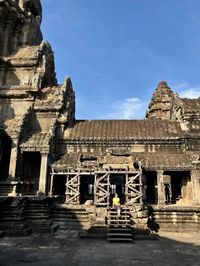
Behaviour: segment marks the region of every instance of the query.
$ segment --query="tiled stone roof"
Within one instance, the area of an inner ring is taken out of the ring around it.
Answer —
[[[190,170],[192,167],[192,162],[194,159],[192,155],[188,154],[175,154],[153,153],[132,153],[131,157],[133,161],[140,160],[144,169],[147,170],[163,169],[164,170]],[[79,153],[75,153],[67,154],[63,155],[58,161],[54,162],[53,167],[55,169],[64,170],[69,169],[67,168],[76,170],[82,168],[82,164],[81,159],[82,155],[79,151]],[[105,157],[101,155],[97,156],[97,155],[91,153],[91,157],[97,158],[92,162],[93,170],[97,165],[99,170],[102,163],[109,164],[109,157],[107,154]],[[123,158],[126,156],[121,157],[119,156],[120,161],[117,163],[126,163],[129,158],[128,155],[126,160]],[[113,162],[111,157],[110,164],[114,163]]]
[[[77,168],[80,163],[81,153],[73,153],[67,154],[66,152],[66,154],[62,156],[59,160],[55,161],[52,167],[55,169],[58,169],[63,170],[67,168],[73,168],[73,169]]]
[[[89,120],[87,121],[76,121],[76,124],[71,128],[66,129],[64,136],[65,140],[81,140],[85,141],[89,140],[93,141],[98,140],[132,140],[155,139],[161,140],[168,139],[176,139],[182,136],[183,133],[180,127],[179,123],[170,121],[140,120]]]
[[[31,135],[29,135],[23,138],[20,144],[20,147],[24,149],[28,149],[35,150],[39,149],[39,150],[43,147],[48,147],[51,136],[49,133],[46,133],[36,132]]]
[[[13,136],[18,136],[20,133],[22,126],[24,117],[23,116],[19,116],[12,119],[9,119],[3,122],[2,125],[2,129],[5,130],[6,133],[12,137]]]
[[[198,111],[199,113],[200,109],[200,97],[197,99],[192,99],[182,98],[181,100],[183,108],[187,111]]]
[[[138,157],[141,161],[143,166],[146,170],[157,169],[162,168],[160,169],[169,170],[182,170],[189,169],[191,168],[191,164],[193,160],[192,156],[188,154],[172,154],[146,153],[148,154],[141,153],[143,154],[138,154]]]

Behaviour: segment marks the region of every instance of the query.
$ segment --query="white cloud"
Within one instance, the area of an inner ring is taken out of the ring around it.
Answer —
[[[171,86],[172,90],[176,89],[174,90],[178,91],[185,90],[186,88],[187,87],[188,87],[187,83],[183,82],[181,83],[176,83]]]
[[[192,99],[200,97],[200,87],[198,86],[193,87],[188,85],[187,83],[183,82],[181,83],[176,84],[171,87],[172,89],[173,90],[178,93],[181,98],[190,98]]]
[[[146,105],[139,99],[137,98],[129,98],[113,103],[111,107],[112,108],[111,112],[106,115],[105,114],[105,118],[110,119],[143,119],[144,117]]]
[[[192,88],[188,89],[182,90],[179,92],[180,97],[183,98],[196,98],[200,97],[200,88]]]

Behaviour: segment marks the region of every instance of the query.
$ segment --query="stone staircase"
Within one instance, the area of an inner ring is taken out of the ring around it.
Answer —
[[[42,199],[38,198],[30,198],[27,202],[24,209],[24,215],[29,225],[34,233],[51,233],[55,232],[58,228],[58,224],[54,223],[54,222],[51,216],[51,201],[47,198]]]
[[[154,207],[154,208],[150,210],[150,214],[151,220],[150,218],[149,224],[151,229],[155,230],[155,229],[163,231],[180,232],[199,232],[200,230],[200,207],[187,207],[185,206],[181,207],[171,206],[168,206],[164,207]]]
[[[51,211],[52,219],[58,224],[60,229],[69,229],[67,228],[74,229],[82,229],[80,228],[86,229],[90,227],[89,217],[88,213],[85,208],[78,207],[74,206],[68,206],[64,204],[53,204]]]
[[[13,192],[14,187],[16,187],[17,183],[18,182],[0,182],[0,196],[8,196],[10,193],[10,196]]]
[[[10,198],[6,200],[5,201],[3,205],[3,203],[1,204],[0,213],[0,231],[2,231],[8,236],[24,236],[29,235],[32,231],[27,222],[24,215],[24,207],[26,203],[27,199],[23,198]]]
[[[121,214],[118,218],[116,210],[113,208],[111,208],[107,210],[107,241],[111,242],[132,242],[133,240],[132,230],[131,226],[130,213],[128,208],[122,208],[121,213]]]

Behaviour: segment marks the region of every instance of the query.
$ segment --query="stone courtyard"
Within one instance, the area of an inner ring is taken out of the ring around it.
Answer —
[[[78,231],[68,229],[70,230],[64,232],[59,231],[53,235],[40,235],[34,234],[30,236],[18,238],[13,237],[2,237],[0,240],[0,265],[5,266],[33,265],[35,266],[58,265],[87,265],[89,266],[104,265],[116,266],[121,265],[132,265],[165,266],[170,265],[195,266],[200,265],[200,239],[198,234],[182,233],[167,233],[161,232],[157,240],[136,240],[131,243],[109,243],[102,239],[78,239]]]
[[[147,108],[144,120],[79,120],[76,116],[76,100],[71,78],[67,77],[61,85],[57,83],[53,51],[49,42],[44,42],[40,26],[42,19],[42,4],[40,0],[0,0],[0,213],[0,266],[12,265],[32,265],[36,266],[51,265],[86,265],[90,266],[107,265],[200,265],[200,97],[196,99],[183,98],[173,91],[164,80],[159,83]],[[104,238],[79,238],[79,231],[104,228]],[[114,196],[118,194],[121,213],[119,216],[112,203]],[[139,238],[134,234],[136,230],[147,231],[151,234]],[[151,236],[152,230],[160,234],[157,238]],[[175,231],[165,233],[162,231]]]

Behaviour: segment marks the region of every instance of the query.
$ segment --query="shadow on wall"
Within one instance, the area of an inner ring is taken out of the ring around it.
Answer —
[[[25,236],[31,233],[46,233],[44,234],[54,233],[58,228],[67,232],[67,229],[76,229],[81,230],[84,226],[89,220],[86,210],[81,208],[71,208],[58,204],[56,204],[54,199],[46,197],[38,197],[10,197],[0,198],[0,231],[4,231],[6,236]]]
[[[3,122],[8,121],[15,118],[15,114],[14,109],[11,104],[11,101],[8,99],[7,98],[5,102],[4,98],[3,101],[0,101],[0,119],[2,122],[3,124]],[[3,125],[3,128],[6,130],[7,125]]]
[[[148,228],[154,232],[158,232],[160,228],[159,224],[155,221],[153,213],[154,211],[152,207],[150,206],[148,206],[148,222],[147,224]]]

